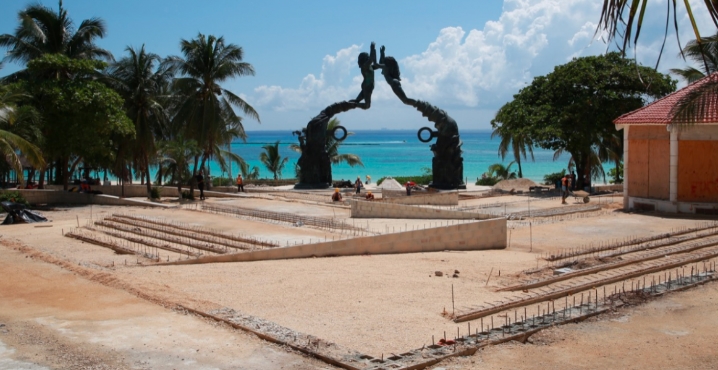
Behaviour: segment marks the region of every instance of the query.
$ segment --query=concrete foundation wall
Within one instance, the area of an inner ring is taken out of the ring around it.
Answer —
[[[351,218],[381,218],[404,219],[486,219],[493,218],[496,216],[460,211],[439,209],[401,204],[397,204],[382,202],[363,201],[357,200],[350,200],[351,206]]]
[[[413,192],[411,196],[407,196],[405,190],[382,190],[382,201],[401,204],[420,205],[436,205],[453,206],[458,205],[458,192],[452,191],[428,193],[420,192]]]
[[[124,185],[124,197],[128,198],[147,197],[147,189],[145,185]],[[116,185],[106,186],[94,185],[90,187],[94,191],[99,191],[106,195],[110,195],[120,197],[122,196],[122,186]],[[160,197],[177,198],[179,195],[176,186],[161,186],[160,189]],[[205,195],[209,197],[236,197],[236,187],[233,189],[235,190],[234,194],[222,191],[209,191],[205,190]],[[46,185],[47,189],[62,191],[62,185]],[[199,190],[195,188],[195,196],[199,197]],[[80,188],[76,185],[70,185],[69,188],[75,187]],[[183,190],[189,190],[189,187],[183,187]],[[218,190],[223,190],[227,189],[225,186]],[[214,189],[218,187],[213,187]]]
[[[386,254],[432,252],[448,250],[461,251],[497,249],[505,249],[507,245],[507,222],[505,218],[500,218],[445,227],[411,231],[375,236],[288,247],[283,247],[264,250],[227,255],[207,256],[196,259],[165,263],[167,265],[191,264],[225,262],[243,262],[284,259],[318,257],[343,256],[370,254]]]
[[[148,201],[128,199],[104,194],[92,194],[71,192],[67,192],[52,190],[41,190],[35,189],[31,190],[25,189],[14,189],[10,190],[2,190],[0,193],[11,191],[20,193],[30,204],[78,204],[83,205],[87,204],[110,205],[145,206],[158,207],[163,207],[167,208],[173,206]]]
[[[629,209],[633,210],[636,209],[641,208],[641,206],[652,205],[655,209],[655,211],[670,213],[695,213],[718,212],[718,204],[714,203],[686,202],[673,202],[655,199],[632,197],[628,197]]]

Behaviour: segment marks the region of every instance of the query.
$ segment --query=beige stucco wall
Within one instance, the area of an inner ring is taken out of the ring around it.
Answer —
[[[163,207],[167,208],[173,206],[164,204],[141,200],[120,198],[116,196],[101,194],[92,194],[72,192],[67,192],[52,190],[43,190],[35,189],[31,190],[25,189],[11,189],[0,191],[1,192],[15,191],[20,193],[30,204],[79,204],[116,205],[141,206]]]
[[[196,259],[165,263],[170,265],[226,262],[244,262],[268,260],[317,257],[344,256],[370,254],[386,254],[431,252],[448,250],[461,251],[496,249],[505,249],[507,245],[507,222],[505,218],[472,222],[437,228],[431,228],[367,237],[357,238],[296,246],[284,247],[226,255],[208,256]]]
[[[497,217],[492,215],[466,212],[462,211],[448,210],[426,207],[372,201],[350,200],[351,206],[351,218],[383,218],[406,219],[487,219]]]
[[[427,193],[423,192],[412,192],[412,196],[407,196],[405,190],[382,190],[382,200],[385,202],[404,204],[421,205],[436,205],[453,206],[458,205],[458,192],[454,191],[448,191]]]

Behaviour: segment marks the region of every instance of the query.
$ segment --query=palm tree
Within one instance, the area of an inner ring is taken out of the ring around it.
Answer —
[[[357,165],[364,167],[363,163],[358,155],[349,153],[341,154],[339,152],[339,148],[343,142],[335,139],[332,133],[336,127],[340,126],[341,122],[336,118],[333,118],[328,122],[325,149],[328,153],[331,164],[347,163],[351,168]],[[301,147],[297,144],[290,144],[289,148],[294,151],[300,153],[302,152]],[[347,137],[355,134],[352,132],[347,132]]]
[[[268,144],[263,146],[263,151],[260,155],[259,159],[270,172],[273,173],[274,179],[276,180],[281,177],[281,173],[284,167],[288,160],[288,156],[282,159],[279,153],[279,141],[277,141],[273,144]]]
[[[518,177],[523,178],[521,162],[521,158],[527,159],[527,152],[529,153],[532,160],[534,160],[533,147],[532,141],[526,134],[519,130],[511,129],[506,123],[495,128],[492,133],[491,138],[493,138],[497,136],[501,138],[498,149],[499,155],[503,161],[510,149],[512,151],[514,159],[518,166]]]
[[[618,46],[624,54],[632,42],[635,45],[638,41],[644,18],[646,8],[649,0],[633,0],[631,1],[603,0],[602,10],[596,33],[597,34],[602,31],[606,31],[606,42],[610,44],[616,36],[623,39],[622,46]],[[674,17],[673,23],[676,33],[676,38],[678,38],[678,33],[677,10],[679,2],[669,0],[668,4],[666,22],[665,27],[667,32],[670,27],[671,19],[670,15],[672,10]],[[688,1],[684,3],[686,13],[691,23],[698,44],[702,43],[700,35],[693,12]],[[717,29],[718,27],[718,7],[715,0],[705,1],[705,6]],[[658,56],[658,63],[662,54],[663,45]],[[664,46],[667,36],[666,31],[663,42]]]
[[[259,172],[259,168],[256,166],[252,166],[251,170],[247,162],[244,162],[240,164],[240,170],[244,179],[247,180],[258,179],[260,174]]]
[[[604,0],[601,14],[596,34],[604,30],[607,34],[607,42],[611,43],[616,36],[623,39],[621,50],[625,55],[627,45],[631,47],[631,42],[635,45],[638,41],[647,5],[649,0],[618,1],[614,0]],[[707,110],[714,109],[715,97],[718,92],[718,78],[712,78],[679,100],[672,111],[672,123],[681,126],[689,125],[706,117]],[[692,10],[689,1],[683,1],[685,11],[691,23],[695,37],[693,48],[700,53],[705,73],[715,69],[715,63],[706,57],[704,41],[711,44],[711,38],[702,39]],[[673,1],[668,1],[666,24],[666,32],[671,24],[670,14],[672,10],[674,16],[673,23],[678,40],[678,25],[676,13],[679,2]],[[716,28],[718,28],[718,8],[716,0],[706,0],[704,5]],[[691,71],[685,76],[692,79],[697,77],[696,71]],[[656,70],[663,51],[662,45],[656,65]],[[664,46],[667,37],[667,31],[663,40]],[[694,58],[689,52],[689,57]],[[713,51],[712,55],[717,55]]]
[[[507,167],[500,163],[492,164],[488,168],[489,177],[493,177],[500,180],[511,179],[516,179],[517,177],[516,172],[510,172],[511,167],[515,162],[511,161]]]
[[[680,77],[688,83],[692,83],[706,76],[718,71],[718,31],[715,35],[703,38],[699,44],[698,40],[689,41],[681,52],[690,59],[701,66],[699,69],[689,66],[683,69],[670,69],[670,72]]]
[[[5,86],[0,85],[0,154],[10,166],[17,174],[20,181],[23,181],[23,168],[20,159],[23,155],[34,167],[41,168],[45,168],[45,162],[39,148],[28,141],[22,136],[37,138],[41,136],[37,128],[37,123],[39,116],[35,110],[29,106],[17,106],[13,103],[21,98],[23,94],[11,90]]]
[[[59,0],[58,12],[38,4],[30,6],[18,14],[20,23],[13,34],[6,34],[0,35],[0,47],[7,47],[8,51],[4,60],[26,63],[45,54],[63,54],[73,59],[100,59],[109,61],[113,59],[112,54],[108,51],[99,47],[94,43],[96,39],[105,37],[106,29],[104,21],[99,18],[93,18],[82,21],[76,31],[73,22]],[[5,80],[13,80],[27,75],[25,69],[4,77]]]
[[[122,58],[111,66],[108,72],[110,84],[125,98],[125,108],[127,116],[133,121],[136,135],[132,140],[134,162],[138,165],[141,176],[146,176],[148,197],[151,191],[151,184],[149,170],[151,160],[157,152],[155,140],[157,133],[162,131],[161,127],[167,122],[167,115],[160,101],[164,87],[170,82],[174,72],[166,66],[161,64],[161,58],[156,54],[146,52],[143,44],[139,50],[129,47],[125,49],[129,55]]]
[[[215,148],[228,144],[234,138],[246,138],[241,118],[234,112],[233,107],[240,109],[246,115],[259,121],[259,116],[253,107],[236,94],[224,88],[220,84],[230,79],[255,74],[251,64],[243,62],[243,49],[233,44],[225,44],[224,37],[206,36],[200,33],[194,40],[181,40],[181,48],[184,58],[176,57],[168,58],[169,65],[181,74],[180,78],[175,79],[173,86],[179,98],[174,119],[184,124],[188,138],[195,139],[202,150],[200,163],[195,162],[193,173],[217,152]]]
[[[191,159],[200,153],[201,151],[194,140],[186,140],[184,137],[180,136],[168,141],[159,142],[159,153],[160,155],[159,162],[163,164],[168,181],[167,182],[176,184],[178,193],[181,199],[182,189],[182,185],[188,182],[192,176],[189,170],[189,166]]]

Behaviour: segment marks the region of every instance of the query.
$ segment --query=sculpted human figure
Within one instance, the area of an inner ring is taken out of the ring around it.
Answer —
[[[357,107],[364,109],[369,109],[371,105],[371,97],[374,87],[374,70],[377,69],[375,43],[372,41],[370,49],[370,54],[363,52],[358,55],[358,63],[363,77],[363,81],[361,87],[361,91],[356,99],[349,101],[352,102],[357,103]],[[363,99],[364,103],[360,103]]]
[[[415,106],[416,100],[408,98],[402,88],[398,63],[395,58],[390,56],[386,57],[385,54],[385,46],[382,45],[380,49],[380,58],[377,67],[382,69],[382,73],[384,76],[386,81],[391,87],[393,91],[404,104]]]

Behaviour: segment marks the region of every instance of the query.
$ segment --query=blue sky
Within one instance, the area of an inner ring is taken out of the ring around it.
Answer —
[[[226,41],[243,47],[246,61],[255,67],[256,75],[226,82],[224,86],[241,95],[257,109],[263,122],[244,120],[245,130],[295,130],[301,128],[322,109],[333,102],[354,98],[359,93],[361,80],[355,57],[360,51],[368,51],[371,40],[387,47],[387,55],[394,56],[400,63],[403,86],[409,97],[428,101],[444,109],[458,121],[460,129],[489,129],[494,113],[534,77],[546,74],[575,57],[603,53],[608,46],[593,37],[602,2],[598,0],[459,0],[442,1],[407,0],[350,2],[344,1],[271,1],[216,0],[205,2],[182,0],[64,0],[63,4],[77,24],[86,18],[99,17],[107,22],[108,36],[97,43],[119,58],[127,45],[138,46],[145,44],[147,49],[162,56],[179,55],[179,39],[190,39],[200,33],[224,36]],[[418,129],[428,123],[412,108],[401,104],[377,71],[372,106],[368,111],[358,109],[337,116],[348,129]],[[654,65],[662,39],[666,0],[650,1],[647,23],[635,55],[644,64]],[[0,14],[0,33],[12,33],[17,24],[17,12],[32,2],[24,0],[2,0],[3,10]],[[686,62],[677,57],[678,49],[672,29],[659,70],[685,66]],[[682,42],[694,38],[684,15],[679,13]],[[706,35],[715,29],[707,17],[699,15],[699,25]],[[41,4],[57,9],[57,0],[40,0]],[[7,73],[19,67],[7,64],[0,73]],[[691,0],[694,9],[701,9],[702,0]]]

